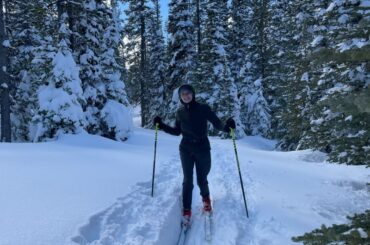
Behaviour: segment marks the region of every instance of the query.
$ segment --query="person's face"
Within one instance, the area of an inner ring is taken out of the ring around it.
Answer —
[[[193,95],[191,91],[185,90],[183,91],[182,91],[180,95],[181,95],[181,98],[184,103],[186,103],[186,104],[191,102],[193,98]]]

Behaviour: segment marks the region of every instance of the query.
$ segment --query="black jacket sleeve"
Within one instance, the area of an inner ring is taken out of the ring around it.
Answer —
[[[181,125],[180,120],[177,112],[176,115],[175,127],[172,127],[163,123],[162,124],[160,127],[163,131],[172,135],[176,135],[177,136],[181,134]]]
[[[211,122],[214,127],[215,128],[220,131],[228,132],[229,131],[225,130],[225,126],[217,116],[212,110],[210,107],[211,106],[206,105],[206,110],[207,120]]]

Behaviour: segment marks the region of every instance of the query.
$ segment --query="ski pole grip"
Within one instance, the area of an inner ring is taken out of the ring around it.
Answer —
[[[234,140],[235,137],[234,130],[234,129],[230,127],[230,134]]]

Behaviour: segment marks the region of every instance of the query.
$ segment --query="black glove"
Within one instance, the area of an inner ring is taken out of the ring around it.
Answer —
[[[154,126],[156,126],[157,122],[159,127],[160,128],[162,124],[162,119],[158,116],[156,116],[153,121]]]
[[[225,126],[225,130],[226,132],[230,132],[230,128],[234,129],[236,128],[236,124],[234,120],[231,118],[229,118],[226,122]]]

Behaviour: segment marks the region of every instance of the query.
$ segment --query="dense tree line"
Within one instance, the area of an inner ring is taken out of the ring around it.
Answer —
[[[28,1],[18,0],[1,0],[5,8],[1,8],[2,18],[2,50],[1,58],[7,58],[2,70],[3,96],[2,116],[11,110],[11,123],[4,117],[2,131],[3,140],[10,141],[10,133],[13,141],[39,141],[53,138],[62,133],[75,133],[85,130],[90,133],[97,134],[117,140],[123,140],[127,138],[131,130],[130,107],[126,94],[122,73],[124,69],[120,61],[120,47],[122,43],[122,30],[115,1],[91,0],[78,0],[74,1],[60,0],[56,1],[48,0],[32,0]]]
[[[370,164],[370,119],[369,30],[370,8],[368,0],[306,0],[302,1],[282,0],[170,0],[168,22],[164,27],[158,0],[73,0],[46,0],[14,1],[2,0],[0,30],[1,52],[0,61],[2,132],[2,141],[16,140],[21,141],[34,141],[52,138],[60,132],[76,132],[81,129],[115,139],[124,139],[132,128],[128,122],[130,104],[141,106],[141,121],[143,127],[152,127],[152,118],[159,114],[169,123],[173,122],[173,113],[180,105],[176,90],[181,84],[190,83],[197,89],[197,100],[208,103],[222,119],[232,116],[238,124],[237,136],[256,135],[278,139],[278,148],[283,150],[316,149],[328,153],[330,161],[352,164]],[[124,20],[119,18],[119,2],[125,5]]]

